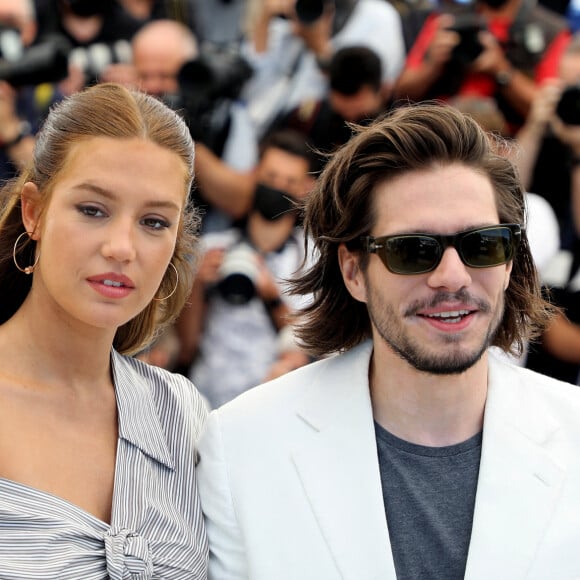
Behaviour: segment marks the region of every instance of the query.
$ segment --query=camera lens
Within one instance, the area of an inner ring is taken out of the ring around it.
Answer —
[[[221,280],[218,285],[218,289],[223,298],[229,303],[238,305],[245,304],[251,300],[256,294],[255,283],[258,273],[258,268],[254,251],[247,244],[240,244],[227,252],[225,256],[219,272]]]
[[[455,16],[455,22],[449,29],[458,33],[460,37],[460,41],[454,48],[452,54],[452,59],[465,65],[471,64],[483,51],[483,47],[478,37],[479,32],[485,29],[485,24],[479,15],[473,14],[461,14]]]
[[[324,0],[297,0],[295,7],[295,9],[298,20],[304,24],[311,24],[318,20],[322,16],[324,9]]]
[[[580,86],[568,86],[562,94],[556,109],[556,113],[565,124],[572,125],[580,125]]]

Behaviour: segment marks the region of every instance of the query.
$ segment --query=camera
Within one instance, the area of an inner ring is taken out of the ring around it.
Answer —
[[[556,113],[563,123],[570,125],[580,125],[580,85],[573,85],[565,88],[556,107]]]
[[[68,74],[68,58],[70,50],[70,44],[64,37],[57,35],[48,37],[41,43],[26,48],[22,45],[19,33],[16,29],[0,25],[0,79],[7,82],[16,88],[28,85],[57,82],[65,78]]]
[[[235,52],[223,51],[208,51],[201,54],[199,58],[186,62],[178,73],[179,93],[167,103],[173,108],[182,111],[190,129],[193,138],[205,144],[218,156],[222,154],[229,130],[230,120],[230,108],[232,101],[237,99],[244,85],[253,73],[253,69],[245,59]]]
[[[246,81],[251,77],[253,70],[247,61],[237,53],[226,51],[209,51],[201,54],[199,58],[189,61],[182,66],[178,76],[181,90],[191,98],[196,98],[202,101],[209,101],[220,98],[234,99],[238,97]]]
[[[220,280],[217,286],[218,290],[224,299],[231,304],[242,305],[250,301],[256,294],[255,284],[258,276],[258,266],[256,253],[248,244],[244,242],[233,247],[226,253],[219,271]]]
[[[330,0],[297,0],[295,7],[296,16],[300,22],[307,25],[316,22],[323,14],[326,5],[330,3]]]
[[[453,49],[451,59],[464,65],[469,65],[480,55],[483,50],[481,43],[478,38],[479,32],[486,29],[486,23],[480,15],[472,13],[455,14],[455,23],[448,29],[458,33],[460,37],[460,41]]]
[[[114,4],[114,0],[66,0],[66,3],[70,9],[75,15],[86,18],[97,15],[103,15],[109,12],[112,8]]]

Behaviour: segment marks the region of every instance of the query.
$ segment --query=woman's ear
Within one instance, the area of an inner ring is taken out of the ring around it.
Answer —
[[[23,224],[32,239],[38,240],[40,236],[40,217],[42,206],[41,207],[40,193],[36,185],[30,181],[24,184],[21,193],[21,208]]]
[[[366,303],[366,287],[364,277],[360,267],[358,252],[353,252],[348,249],[345,244],[341,244],[338,249],[338,259],[344,283],[347,289],[354,299]]]

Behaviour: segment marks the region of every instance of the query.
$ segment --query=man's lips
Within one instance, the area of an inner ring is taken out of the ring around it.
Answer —
[[[441,311],[434,313],[426,314],[428,313],[419,313],[416,315],[428,318],[437,319],[445,321],[453,321],[458,320],[466,316],[475,312],[477,310],[469,309],[456,309],[458,310]]]
[[[434,322],[439,322],[449,324],[456,324],[478,312],[479,308],[466,304],[442,305],[441,304],[436,307],[418,310],[415,314],[416,316],[427,319]]]

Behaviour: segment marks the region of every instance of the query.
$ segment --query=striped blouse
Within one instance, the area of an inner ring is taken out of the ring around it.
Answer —
[[[112,363],[117,402],[119,430],[111,521],[110,525],[65,500],[22,484],[0,478],[0,579],[5,580],[88,580],[207,579],[208,547],[195,477],[196,443],[207,412],[201,397],[186,378],[112,352]]]

